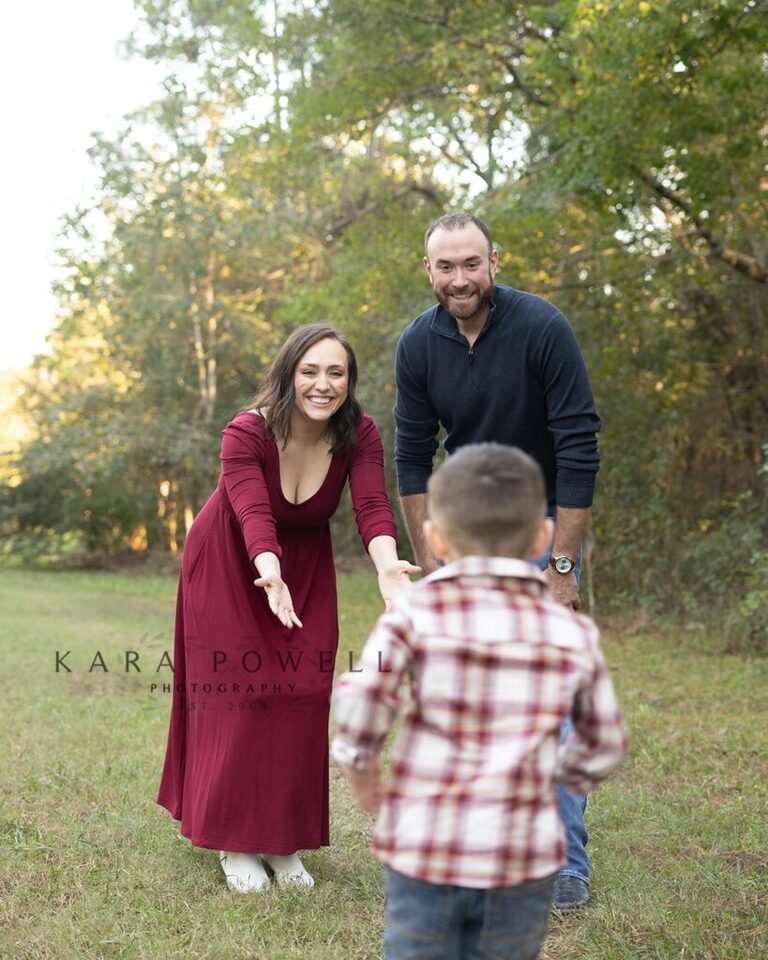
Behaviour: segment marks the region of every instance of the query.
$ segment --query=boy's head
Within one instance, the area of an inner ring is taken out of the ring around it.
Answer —
[[[546,499],[543,475],[537,463],[519,449],[494,443],[466,445],[447,458],[429,480],[429,520],[425,521],[424,532],[430,550],[438,559],[453,560],[466,555],[499,556],[523,558],[540,556],[549,546],[552,535],[552,523],[546,520]]]

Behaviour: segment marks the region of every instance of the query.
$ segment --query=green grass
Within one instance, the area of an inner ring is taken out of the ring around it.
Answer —
[[[256,960],[372,960],[379,957],[383,906],[379,866],[367,853],[372,821],[354,809],[339,775],[332,775],[332,847],[303,857],[318,883],[313,891],[243,897],[226,890],[214,853],[191,847],[154,799],[165,743],[170,698],[149,688],[169,675],[154,673],[163,651],[171,649],[175,583],[167,577],[3,570],[0,579],[0,736],[0,958],[163,958],[252,958]],[[706,634],[663,626],[633,630],[616,623],[605,630],[606,652],[631,732],[631,752],[621,772],[592,797],[588,813],[596,904],[580,916],[554,921],[543,955],[546,960],[621,960],[633,958],[678,958],[682,960],[758,960],[768,941],[768,754],[764,730],[768,711],[768,661],[723,655]],[[373,576],[342,575],[340,668],[361,644],[379,608]],[[122,658],[126,649],[139,652],[142,674],[124,672]],[[72,674],[54,672],[56,650],[67,651]],[[110,671],[87,671],[98,649]]]

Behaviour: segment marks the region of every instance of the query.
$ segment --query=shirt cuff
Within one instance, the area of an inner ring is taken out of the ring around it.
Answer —
[[[358,746],[339,736],[335,736],[330,747],[330,754],[333,759],[340,767],[353,770],[366,770],[372,766],[376,755],[374,751],[367,747]]]
[[[415,468],[411,466],[406,467],[401,464],[397,464],[397,472],[398,492],[401,497],[415,495],[426,494],[428,482],[431,475],[431,467]]]
[[[556,505],[561,507],[586,509],[592,506],[596,479],[595,472],[577,471],[566,468],[558,468],[556,479]]]
[[[282,560],[282,550],[278,543],[274,541],[255,540],[248,542],[247,547],[248,552],[252,565],[257,556],[263,553],[274,553],[279,560]]]

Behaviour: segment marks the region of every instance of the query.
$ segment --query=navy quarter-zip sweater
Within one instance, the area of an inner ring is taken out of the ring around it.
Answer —
[[[599,458],[596,435],[601,426],[583,358],[568,320],[552,304],[534,295],[502,285],[494,285],[488,321],[471,349],[452,316],[437,303],[418,317],[401,334],[396,353],[397,400],[394,409],[396,428],[396,459],[399,491],[402,496],[425,493],[441,426],[446,429],[445,448],[449,454],[465,444],[491,441],[519,447],[538,461],[544,473],[550,507],[591,507]]]

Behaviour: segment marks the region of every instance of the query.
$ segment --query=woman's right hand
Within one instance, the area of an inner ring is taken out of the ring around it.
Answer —
[[[265,590],[270,608],[273,613],[284,626],[291,629],[295,626],[302,627],[303,625],[295,613],[289,589],[280,576],[273,574],[254,580],[254,585]]]

